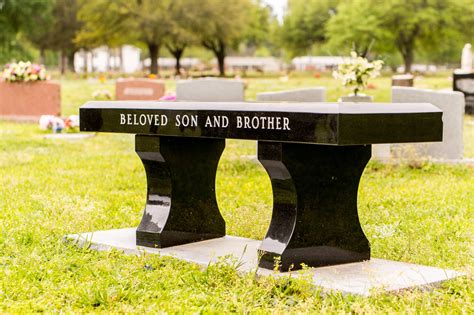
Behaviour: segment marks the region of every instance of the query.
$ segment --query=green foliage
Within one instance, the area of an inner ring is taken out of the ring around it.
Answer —
[[[204,0],[200,2],[201,8],[199,12],[203,16],[202,22],[196,30],[199,35],[202,45],[213,52],[218,61],[219,71],[221,76],[225,76],[224,60],[229,48],[237,49],[238,45],[244,38],[249,17],[247,13],[251,8],[252,4],[250,0],[234,0],[230,1],[212,0]]]
[[[288,11],[281,29],[281,38],[283,46],[293,55],[303,55],[316,43],[326,41],[326,34],[324,28],[327,21],[335,14],[335,10],[339,0],[293,0],[288,2]]]
[[[434,61],[459,60],[459,53],[466,40],[471,40],[474,36],[473,30],[474,20],[474,0],[461,1],[451,0],[391,0],[382,2],[375,0],[354,0],[341,3],[337,9],[338,13],[330,19],[326,26],[329,48],[333,51],[340,49],[348,50],[352,47],[360,53],[365,54],[371,50],[378,54],[392,54],[397,51],[403,59],[406,71],[409,72],[417,51],[422,55],[431,57],[425,58]]]
[[[35,53],[31,46],[28,40],[30,36],[24,36],[33,32],[39,32],[38,22],[37,18],[46,14],[50,7],[50,0],[2,0],[0,3],[0,62],[2,63],[17,59],[30,59],[34,58]]]
[[[31,42],[43,52],[48,48],[52,48],[53,44],[56,39],[54,29],[53,29],[55,21],[54,11],[56,0],[42,0],[43,7],[41,12],[37,12],[31,16],[29,18],[33,24],[33,27],[29,27],[25,32],[25,33],[29,40]],[[37,27],[40,25],[42,27]]]
[[[78,0],[55,0],[56,2],[53,12],[54,18],[53,32],[54,34],[53,47],[64,54],[71,55],[78,49],[74,41],[76,34],[81,27],[81,22],[77,18],[79,7]]]
[[[75,36],[74,40],[78,46],[85,48],[93,48],[104,45],[114,47],[131,41],[131,33],[126,11],[120,7],[120,2],[116,1],[96,0],[82,0],[80,3],[80,8],[78,12],[78,19],[84,24]]]
[[[393,45],[386,40],[388,35],[386,30],[381,27],[382,21],[381,17],[382,13],[381,6],[374,5],[371,1],[363,0],[343,1],[337,8],[337,13],[331,17],[325,26],[328,40],[326,45],[329,51],[334,52],[335,55],[347,55],[351,51],[355,51],[360,55],[366,57],[371,49],[380,53],[381,52],[393,51]]]

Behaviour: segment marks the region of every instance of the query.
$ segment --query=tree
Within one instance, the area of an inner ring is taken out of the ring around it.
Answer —
[[[0,3],[0,54],[1,54],[0,58],[8,61],[17,54],[21,56],[29,55],[28,50],[28,44],[24,35],[39,29],[36,17],[49,14],[46,12],[50,7],[51,2],[47,0],[2,0]]]
[[[474,13],[474,4],[473,0],[458,1],[454,0],[389,0],[381,2],[376,0],[356,0],[349,2],[341,3],[337,9],[338,13],[330,19],[326,27],[327,35],[330,39],[328,45],[333,47],[346,48],[355,43],[357,50],[367,51],[374,42],[373,50],[379,53],[388,53],[397,51],[403,59],[406,73],[410,72],[414,61],[416,52],[426,52],[433,56],[444,48],[443,42],[454,37],[465,38],[466,30],[472,29]]]
[[[264,4],[259,0],[254,2],[247,13],[248,17],[247,24],[245,32],[243,41],[245,44],[247,49],[246,54],[254,54],[257,48],[263,45],[269,46],[271,45],[270,41],[271,39],[270,35],[271,29],[271,23],[275,21],[275,17],[272,16],[271,6]]]
[[[78,14],[78,18],[82,23],[82,27],[76,35],[74,42],[79,46],[86,48],[93,48],[101,46],[105,44],[111,47],[115,47],[123,44],[130,40],[129,31],[133,25],[127,22],[128,14],[125,10],[121,10],[120,3],[116,1],[98,0],[81,0],[80,7]]]
[[[55,18],[53,14],[55,6],[55,0],[43,0],[42,2],[43,6],[41,11],[36,13],[29,17],[30,24],[27,30],[24,31],[28,39],[39,49],[40,53],[40,62],[42,65],[45,61],[45,50],[52,48],[55,35],[54,30]]]
[[[252,3],[248,0],[230,0],[226,1],[218,0],[202,0],[200,3],[200,10],[195,13],[200,15],[199,20],[204,22],[196,28],[196,32],[200,34],[202,45],[213,52],[217,60],[220,76],[225,76],[225,68],[224,61],[229,48],[237,48],[238,44],[243,40],[247,26],[248,20],[248,13]]]
[[[325,33],[328,40],[325,46],[329,51],[339,51],[342,49],[347,50],[347,54],[351,51],[356,51],[358,55],[366,57],[371,49],[379,52],[393,51],[394,47],[391,44],[386,31],[381,25],[383,21],[381,18],[380,6],[374,6],[374,4],[366,0],[355,0],[350,2],[342,2],[337,8],[337,13],[330,17],[325,26]]]
[[[200,1],[190,0],[175,0],[173,4],[171,5],[169,13],[170,17],[171,25],[170,29],[164,40],[166,48],[176,60],[175,73],[179,76],[181,67],[180,60],[186,48],[193,44],[197,43],[196,37],[197,37],[194,31],[203,21],[199,19],[200,15],[195,13],[199,11]]]
[[[173,4],[173,0],[118,0],[114,1],[100,0],[93,0],[85,3],[79,15],[81,20],[86,26],[76,39],[79,42],[99,42],[105,38],[111,39],[122,36],[130,41],[136,41],[144,43],[147,47],[151,61],[150,72],[156,74],[158,73],[158,58],[160,49],[164,42],[165,38],[170,31],[173,25],[169,13]],[[95,10],[103,10],[104,6],[107,6],[107,10],[101,12],[103,18],[91,17],[86,13]]]
[[[284,19],[283,25],[281,29],[281,40],[283,45],[286,49],[293,56],[305,53],[308,50],[316,43],[324,42],[327,38],[324,29],[326,23],[336,12],[336,8],[339,0],[290,0],[288,4],[288,11]]]
[[[81,26],[81,22],[77,18],[79,7],[78,0],[56,0],[53,10],[54,24],[53,22],[52,31],[54,35],[52,42],[52,47],[60,52],[61,56],[60,65],[61,73],[64,74],[67,68],[74,72],[74,55],[78,48],[74,41],[76,35]]]

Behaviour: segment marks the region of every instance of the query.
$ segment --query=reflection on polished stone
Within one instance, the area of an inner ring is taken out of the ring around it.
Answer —
[[[147,177],[147,200],[142,220],[137,230],[137,245],[160,248],[219,237],[225,235],[225,223],[219,211],[215,196],[215,178],[218,162],[225,145],[225,140],[213,139],[179,138],[175,137],[136,135],[136,150],[143,163]]]
[[[314,267],[367,260],[370,256],[369,243],[360,226],[357,209],[357,194],[360,177],[371,155],[370,146],[325,146],[309,144],[281,143],[258,141],[258,157],[271,179],[273,191],[274,205],[271,222],[266,236],[260,248],[261,256],[260,266],[270,269],[274,268],[277,259],[281,270],[300,269],[302,263]]]

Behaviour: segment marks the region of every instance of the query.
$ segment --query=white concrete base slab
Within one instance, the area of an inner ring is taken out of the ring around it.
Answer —
[[[310,272],[314,285],[321,287],[323,291],[340,291],[345,294],[354,294],[368,296],[373,293],[387,291],[396,291],[419,287],[426,288],[463,275],[455,271],[426,266],[373,258],[369,261],[309,269],[305,271],[296,271],[281,273],[259,268],[257,272],[258,275],[279,277],[284,276],[300,277]],[[105,250],[116,249],[121,250],[128,254],[152,253],[174,257],[205,266],[211,262],[215,262],[220,256],[233,255],[240,263],[239,270],[245,272],[254,271],[257,267],[257,251],[260,241],[240,237],[226,236],[221,238],[183,245],[160,249],[156,249],[136,246],[135,228],[120,229],[70,235],[65,237],[66,240],[75,242],[79,247],[88,246],[96,250]]]

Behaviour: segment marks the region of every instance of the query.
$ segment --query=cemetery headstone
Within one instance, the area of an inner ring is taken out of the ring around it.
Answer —
[[[212,78],[202,78],[204,79],[183,80],[177,82],[176,89],[176,100],[181,101],[212,101],[216,102],[237,101],[244,101],[244,82],[240,80],[236,80]]]
[[[400,144],[392,145],[393,154],[397,157],[404,158],[412,158],[429,157],[441,159],[456,160],[462,159],[463,155],[463,129],[464,99],[463,94],[459,92],[443,91],[437,91],[413,88],[392,87],[392,101],[395,103],[430,103],[442,110],[443,114],[443,142],[416,144]]]
[[[468,42],[463,48],[462,52],[461,61],[461,71],[467,73],[472,73],[473,71],[473,58],[472,49],[471,51],[472,45]]]
[[[325,102],[326,89],[322,87],[318,87],[314,88],[310,88],[290,90],[284,91],[271,92],[257,93],[256,100],[260,102],[269,102],[273,101],[284,102]]]
[[[401,75],[396,75],[392,76],[392,86],[396,86],[413,87],[414,85],[414,76],[410,74],[403,74]]]
[[[463,93],[465,98],[465,113],[468,114],[474,115],[474,72],[468,73],[459,73],[455,72],[453,75],[453,90],[458,91]]]
[[[138,78],[140,79],[121,79],[117,80],[116,85],[116,100],[159,100],[165,93],[165,86],[163,82],[158,80],[150,79]]]
[[[58,83],[47,81],[39,81],[35,82],[28,82],[16,83],[0,82],[0,117],[9,119],[29,121],[38,121],[39,117],[43,115],[55,115],[59,116],[61,111],[60,86]]]

